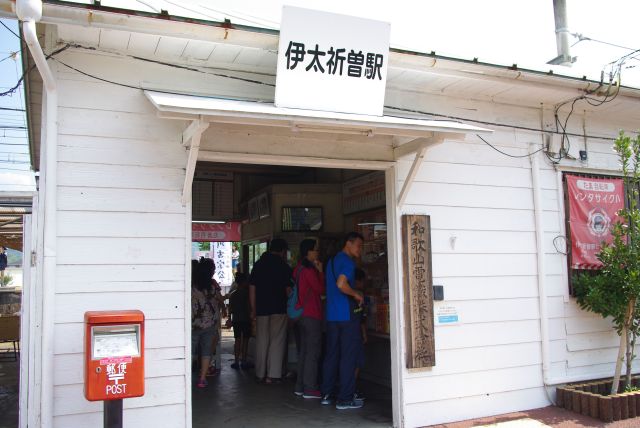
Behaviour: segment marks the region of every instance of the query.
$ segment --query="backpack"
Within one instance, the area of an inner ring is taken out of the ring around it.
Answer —
[[[295,321],[301,317],[303,312],[303,305],[298,306],[298,302],[299,280],[301,272],[304,267],[300,266],[297,272],[295,281],[293,284],[293,289],[292,293],[288,296],[287,301],[287,314],[290,319]]]

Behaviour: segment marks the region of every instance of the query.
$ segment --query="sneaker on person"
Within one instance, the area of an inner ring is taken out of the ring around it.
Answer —
[[[240,368],[240,364],[236,362],[235,362],[230,365],[231,368],[236,370]]]
[[[361,401],[364,402],[366,398],[365,397],[361,392],[356,391],[354,394],[353,399],[353,400],[357,401]]]
[[[363,402],[359,401],[352,400],[350,401],[340,401],[336,403],[336,410],[355,409],[362,408],[364,404]]]
[[[332,403],[332,399],[330,394],[326,394],[322,396],[321,400],[321,404],[324,405],[329,405]]]
[[[300,397],[304,395],[304,392],[302,391],[294,391],[294,393],[295,395]]]
[[[323,398],[319,390],[305,390],[302,396],[303,398],[308,399],[321,399]]]

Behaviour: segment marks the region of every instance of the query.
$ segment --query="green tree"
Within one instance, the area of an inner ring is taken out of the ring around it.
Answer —
[[[618,393],[623,359],[626,360],[626,387],[630,386],[631,374],[631,365],[635,356],[634,347],[636,338],[640,332],[640,209],[638,209],[638,187],[640,183],[640,135],[633,139],[620,133],[613,146],[619,157],[624,177],[627,207],[618,213],[622,221],[612,225],[611,232],[613,239],[611,244],[603,243],[600,251],[597,256],[604,266],[596,273],[582,273],[574,277],[574,283],[578,304],[584,309],[592,311],[605,317],[611,317],[614,326],[620,337],[620,342],[611,394]]]

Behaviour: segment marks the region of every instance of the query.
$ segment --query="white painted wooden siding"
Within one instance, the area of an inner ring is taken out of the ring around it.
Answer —
[[[55,336],[55,423],[61,427],[99,426],[101,415],[99,406],[84,401],[79,373],[82,353],[82,313],[88,309],[129,308],[134,304],[147,313],[147,396],[125,402],[125,423],[137,426],[179,427],[185,425],[187,378],[183,359],[186,340],[183,321],[189,309],[183,307],[185,288],[184,260],[186,211],[179,202],[186,155],[179,142],[184,123],[156,118],[156,112],[139,91],[99,82],[58,65],[60,98],[57,297]],[[460,309],[460,325],[436,328],[436,367],[425,372],[403,372],[404,422],[409,428],[548,405],[542,385],[533,195],[529,159],[504,157],[471,135],[464,141],[449,141],[428,151],[402,212],[432,215],[434,283],[444,285],[446,301]],[[541,175],[544,239],[553,378],[612,370],[616,338],[608,322],[580,310],[567,295],[565,257],[555,251],[552,241],[561,231],[562,217],[555,169],[543,159]],[[122,83],[148,88],[272,100],[274,87],[244,83],[208,74],[190,72],[100,53],[68,49],[60,58],[90,73]],[[392,154],[387,141],[378,138],[328,141],[312,133],[284,138],[278,129],[263,137],[255,128],[242,133],[210,129],[203,135],[202,150],[224,150],[250,153],[262,143],[267,153],[390,161]],[[395,90],[391,86],[385,104],[536,128],[540,127],[540,109]],[[211,57],[196,44],[170,45],[164,38],[154,47],[144,37],[124,40],[109,38],[115,50],[125,43],[137,51],[179,52],[195,61],[210,61],[218,55],[236,56],[237,52],[216,51]],[[518,156],[528,153],[530,143],[541,143],[541,134],[496,127],[489,141],[501,150]],[[607,141],[589,141],[589,163],[574,165],[598,169],[616,169],[617,162]],[[616,135],[616,121],[587,117],[589,133]],[[409,157],[398,162],[400,188],[411,164]],[[578,114],[569,126],[573,132],[583,132]],[[233,71],[232,75],[257,77],[269,82],[272,76],[259,76]],[[582,141],[576,141],[573,150],[581,147]]]
[[[140,91],[92,81],[63,67],[59,71],[58,224],[54,362],[54,412],[54,422],[57,427],[84,427],[101,425],[102,404],[84,400],[82,375],[83,341],[83,313],[89,310],[141,309],[146,315],[146,392],[144,397],[125,400],[125,424],[132,426],[178,427],[186,425],[186,397],[190,382],[190,373],[185,373],[185,345],[190,338],[185,337],[185,317],[190,317],[190,308],[183,307],[188,286],[185,281],[186,211],[180,202],[187,154],[180,144],[183,123],[158,119],[152,107]],[[70,53],[66,59],[83,69],[100,63],[100,74],[125,77],[140,84],[134,68],[125,69],[112,58],[96,61],[96,57],[87,53]]]
[[[444,285],[445,302],[458,308],[460,324],[452,326],[435,326],[436,366],[426,371],[404,371],[404,416],[407,427],[421,426],[544,406],[550,404],[543,389],[537,277],[536,244],[531,166],[528,158],[511,158],[498,153],[472,134],[463,141],[449,141],[428,150],[401,212],[431,215],[434,284]],[[541,195],[551,362],[551,377],[557,379],[584,373],[613,373],[618,338],[607,321],[578,309],[574,299],[567,296],[566,257],[556,251],[552,240],[560,234],[563,218],[562,201],[558,201],[557,172],[539,153],[541,166]],[[540,126],[540,110],[506,106],[435,96],[429,97],[393,92],[387,94],[387,103],[409,102],[405,107],[456,115],[464,108],[465,116],[490,122],[508,122],[535,128]],[[494,128],[495,133],[485,138],[505,153],[520,156],[528,154],[530,143],[541,145],[540,133]],[[570,165],[609,170],[617,169],[617,160],[611,149],[611,142],[589,140],[589,160],[587,165],[569,161]],[[591,133],[616,136],[616,128],[588,122]],[[398,188],[402,185],[411,165],[412,157],[399,161]],[[573,138],[573,148],[581,149],[584,141]]]

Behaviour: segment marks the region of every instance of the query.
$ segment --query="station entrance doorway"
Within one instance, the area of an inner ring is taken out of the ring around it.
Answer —
[[[311,238],[317,241],[320,261],[324,264],[341,249],[345,234],[354,230],[364,236],[363,251],[356,264],[365,274],[363,285],[366,305],[363,311],[362,336],[364,355],[360,365],[357,386],[358,392],[365,397],[363,409],[336,410],[335,405],[321,405],[318,399],[305,399],[294,394],[298,355],[295,323],[289,322],[283,361],[283,377],[268,385],[257,382],[252,362],[255,357],[255,337],[249,338],[248,365],[234,368],[234,346],[233,319],[222,318],[219,324],[219,346],[211,361],[218,360],[216,370],[210,370],[206,387],[198,387],[198,349],[194,349],[193,380],[191,386],[193,427],[223,426],[298,426],[302,423],[312,426],[341,426],[350,425],[389,426],[393,424],[392,408],[391,343],[389,294],[389,271],[385,171],[267,165],[197,162],[192,188],[192,224],[240,224],[240,240],[236,243],[239,254],[236,271],[249,275],[254,265],[269,248],[272,239],[283,239],[288,243],[287,262],[293,269],[300,260],[299,247],[302,240]],[[220,284],[220,314],[231,316],[226,297],[232,293],[235,285],[230,277],[228,283]]]

